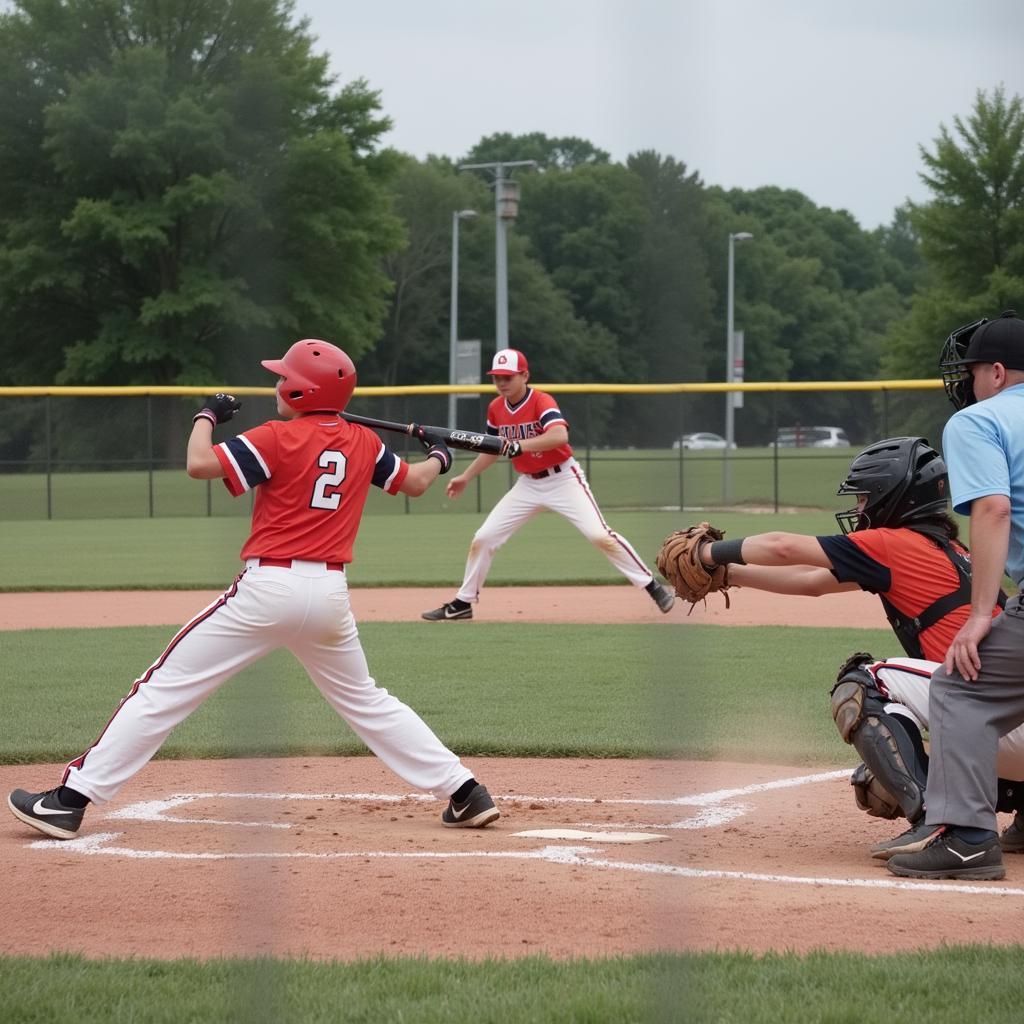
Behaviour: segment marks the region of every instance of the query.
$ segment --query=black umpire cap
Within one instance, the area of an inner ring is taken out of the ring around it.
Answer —
[[[1007,310],[997,318],[984,323],[976,329],[960,362],[964,364],[975,363],[1000,363],[1008,369],[1024,370],[1024,320],[1018,318],[1015,310]]]

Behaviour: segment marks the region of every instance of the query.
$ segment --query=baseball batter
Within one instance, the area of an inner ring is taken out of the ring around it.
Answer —
[[[367,428],[349,423],[340,416],[356,386],[355,366],[343,350],[317,339],[297,341],[282,358],[261,363],[278,376],[277,409],[281,418],[214,445],[213,428],[230,420],[240,404],[230,395],[217,394],[195,415],[187,453],[187,473],[198,479],[222,478],[232,496],[255,492],[251,532],[242,549],[243,571],[221,596],[184,625],[156,661],[134,683],[95,743],[66,767],[61,786],[39,794],[17,789],[9,795],[10,810],[23,822],[51,836],[69,840],[77,834],[88,803],[106,804],[151,759],[173,728],[232,676],[273,650],[286,646],[300,661],[325,698],[375,754],[408,784],[448,800],[441,822],[450,827],[483,827],[500,816],[487,790],[409,707],[376,685],[369,672],[349,603],[345,566],[349,562],[370,485],[392,494],[420,495],[451,465],[451,453],[442,445],[429,446],[425,461],[411,466],[393,453]]]
[[[545,510],[555,511],[572,523],[635,586],[645,589],[664,614],[672,608],[675,595],[656,579],[632,546],[606,523],[568,440],[568,423],[552,396],[528,386],[529,370],[526,357],[517,349],[500,349],[495,355],[489,373],[499,395],[488,408],[487,431],[510,442],[510,455],[518,476],[512,488],[498,501],[472,540],[461,587],[453,600],[421,615],[432,622],[472,619],[472,606],[478,599],[496,551],[532,517]],[[469,482],[497,461],[498,456],[481,454],[459,475],[451,479],[445,491],[451,500],[460,497]]]
[[[841,666],[832,694],[832,713],[843,740],[853,745],[865,762],[852,776],[859,807],[881,817],[907,816],[912,827],[898,837],[873,845],[872,856],[882,859],[924,848],[936,833],[925,824],[924,796],[928,760],[921,735],[929,726],[929,681],[970,612],[970,558],[957,539],[958,526],[948,513],[948,477],[944,461],[923,437],[885,439],[867,448],[855,458],[837,493],[857,496],[857,506],[836,516],[843,534],[815,537],[778,532],[732,540],[695,538],[701,574],[718,577],[713,590],[734,584],[773,592],[817,596],[860,588],[878,594],[907,657],[878,660],[867,654],[855,654]],[[999,746],[1000,811],[1024,811],[1024,726],[1003,737]],[[1024,850],[1019,834],[1008,829],[1003,841],[1006,851]]]

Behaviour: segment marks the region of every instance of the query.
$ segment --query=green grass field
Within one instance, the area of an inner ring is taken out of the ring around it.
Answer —
[[[5,556],[0,565],[0,590],[224,588],[239,570],[239,552],[247,534],[248,520],[232,518],[98,519],[5,522]],[[353,586],[405,585],[450,587],[461,579],[466,552],[481,517],[438,513],[413,517],[365,515],[348,576]],[[527,523],[496,556],[487,586],[516,585],[625,584],[615,569],[560,516],[546,513]],[[621,511],[607,514],[608,522],[651,564],[666,534],[700,518],[699,514]],[[830,512],[812,511],[794,514],[766,515],[717,511],[712,519],[732,537],[775,529],[814,533],[834,533],[838,527]]]
[[[0,958],[0,1019],[13,1021],[196,1022],[328,1021],[675,1022],[860,1022],[926,1015],[930,1022],[1019,1021],[1021,946],[1003,948],[969,947],[895,956],[714,954],[647,956],[556,963],[542,957],[485,963],[419,959],[374,959],[346,965],[293,961],[85,960],[75,956]],[[837,736],[828,711],[828,691],[838,663],[853,648],[888,653],[896,646],[884,631],[647,626],[530,626],[530,659],[517,658],[515,675],[496,678],[494,668],[523,652],[524,637],[515,627],[485,622],[443,637],[428,623],[367,623],[359,626],[373,672],[383,685],[410,702],[451,746],[463,754],[714,758],[818,766],[852,766],[856,758]],[[133,679],[153,661],[175,630],[148,628],[30,630],[0,634],[0,686],[5,699],[0,724],[0,764],[63,760],[90,744]],[[125,586],[221,587],[234,575],[245,523],[234,517],[96,520],[7,523],[0,589]],[[276,655],[235,678],[172,734],[160,757],[364,753],[289,655]],[[368,515],[352,572],[354,586],[409,581],[441,586],[456,581],[477,517],[436,514],[413,518]],[[492,583],[619,582],[608,564],[555,516],[531,522],[496,559]],[[733,537],[771,529],[834,532],[830,512],[792,515],[715,514]],[[608,517],[649,558],[665,533],[681,524],[679,513],[622,511]]]
[[[389,1022],[432,1024],[779,1024],[856,1024],[925,1018],[932,1024],[1020,1024],[1020,947],[984,950],[957,947],[912,956],[812,955],[805,958],[781,953],[764,957],[723,953],[694,956],[648,956],[555,962],[541,957],[474,963],[463,960],[367,960],[350,964],[220,960],[199,964],[192,961],[91,961],[65,954],[41,960],[11,957],[0,960],[0,1005],[11,1023],[74,1021],[78,1024],[329,1024],[383,1024]]]

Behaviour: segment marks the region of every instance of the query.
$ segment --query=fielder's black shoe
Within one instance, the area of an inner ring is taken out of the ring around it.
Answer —
[[[941,825],[927,825],[923,816],[918,822],[896,837],[874,844],[871,848],[871,856],[876,859],[887,860],[893,855],[915,853],[923,849],[934,838],[943,830]]]
[[[498,819],[500,814],[486,788],[482,784],[478,784],[471,790],[466,802],[456,805],[451,799],[442,815],[442,824],[447,827],[474,827],[481,828]]]
[[[472,605],[457,598],[436,609],[422,613],[421,618],[430,621],[440,621],[468,619],[472,619]]]
[[[647,591],[658,606],[662,613],[669,613],[675,602],[675,594],[668,588],[662,584],[656,581],[652,581],[652,584],[648,586]]]
[[[1018,811],[1010,825],[1000,834],[999,842],[1004,853],[1024,853],[1024,812]]]
[[[893,855],[887,862],[887,869],[897,876],[930,879],[998,880],[1005,877],[1001,847],[997,837],[980,844],[969,843],[945,830],[923,849],[915,853]]]
[[[8,804],[13,814],[21,821],[50,836],[60,839],[74,839],[84,817],[85,808],[66,807],[57,797],[58,788],[40,793],[30,793],[21,789],[17,789],[11,792],[8,798]]]

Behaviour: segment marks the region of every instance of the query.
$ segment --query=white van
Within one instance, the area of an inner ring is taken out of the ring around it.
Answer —
[[[847,448],[851,446],[843,428],[832,426],[810,426],[808,427],[791,427],[779,428],[775,441],[769,447],[804,447],[827,448]]]

